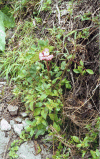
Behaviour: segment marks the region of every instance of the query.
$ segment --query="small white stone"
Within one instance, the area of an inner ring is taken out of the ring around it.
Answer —
[[[19,123],[23,122],[21,121],[23,120],[19,117],[15,118],[15,121]]]
[[[6,85],[6,82],[0,82],[0,85]]]
[[[10,125],[13,127],[15,123],[14,124],[14,120],[10,120]]]
[[[18,106],[16,106],[8,105],[8,110],[12,116],[17,115],[18,110]]]
[[[14,124],[14,130],[17,135],[20,136],[21,132],[23,129],[23,124]]]
[[[4,119],[2,119],[1,122],[1,130],[3,131],[7,131],[11,130],[11,125]]]
[[[23,127],[25,128],[28,124],[27,125],[26,121],[22,121]]]
[[[22,112],[19,114],[23,117],[27,117],[27,113],[23,112]]]

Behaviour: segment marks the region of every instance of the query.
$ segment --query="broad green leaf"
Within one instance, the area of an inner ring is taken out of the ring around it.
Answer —
[[[71,89],[71,85],[68,83],[65,84],[65,85],[67,89]]]
[[[51,120],[54,120],[55,116],[55,114],[51,114],[50,112],[49,116]]]
[[[25,127],[25,130],[28,132],[32,131],[31,130],[31,128],[32,127],[29,126]]]
[[[41,108],[35,108],[34,112],[34,116],[36,116],[40,114],[41,112]]]
[[[63,61],[61,64],[61,69],[64,70],[66,66],[66,61]]]
[[[43,104],[40,102],[38,102],[38,104],[37,102],[35,106],[37,107],[41,107]]]
[[[45,129],[40,129],[42,130],[38,130],[35,136],[35,138],[38,138],[39,135],[44,135],[45,131]]]
[[[81,67],[82,66],[84,65],[84,64],[82,60],[80,62]]]
[[[85,156],[86,152],[84,149],[82,152],[82,158]]]
[[[93,159],[97,159],[95,151],[91,150],[90,149],[91,156],[92,154]]]
[[[47,95],[46,94],[42,94],[39,99],[42,101],[45,99],[46,99]]]
[[[76,136],[72,136],[72,140],[73,138],[74,142],[79,143],[80,141],[78,137]]]
[[[90,69],[86,69],[86,72],[90,74],[94,74],[94,72]]]
[[[34,130],[32,128],[30,132],[31,138],[34,134]]]
[[[47,112],[44,108],[41,112],[42,117],[45,119],[46,119],[48,112],[48,110]]]
[[[33,111],[33,102],[34,101],[30,102],[29,106],[31,111]]]
[[[77,144],[76,147],[80,148],[81,146],[82,148],[82,144]]]
[[[57,131],[58,133],[60,130],[60,126],[58,125],[54,122],[53,126]]]
[[[100,153],[98,149],[96,149],[96,155],[100,157]]]
[[[73,69],[73,70],[75,73],[79,73],[81,72],[77,69]]]
[[[1,11],[0,12],[0,21],[2,19],[5,27],[9,29],[10,28],[15,26],[14,17],[11,16],[7,16],[6,14]]]
[[[67,59],[68,59],[72,58],[72,54],[68,56]]]
[[[46,120],[42,119],[41,122],[43,125],[47,126],[47,124]]]
[[[0,50],[3,51],[5,50],[5,42],[6,44],[5,39],[5,35],[6,37],[4,25],[2,20],[1,19],[0,17]]]

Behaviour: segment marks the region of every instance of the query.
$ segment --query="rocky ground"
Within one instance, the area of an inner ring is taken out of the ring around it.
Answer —
[[[0,80],[0,159],[10,159],[9,154],[8,156],[9,150],[9,148],[14,140],[19,140],[19,137],[22,131],[27,125],[26,120],[28,120],[28,118],[27,114],[23,111],[22,112],[23,108],[19,100],[15,100],[13,95],[12,92],[13,85],[11,88],[11,86],[9,87],[4,79]],[[51,144],[49,143],[44,143],[42,139],[44,139],[48,137],[49,136],[45,136],[45,137],[41,139],[41,142],[35,140],[27,141],[23,143],[19,146],[19,150],[17,151],[18,157],[20,159],[46,159],[47,156],[49,159],[52,158],[52,154],[48,151]],[[38,154],[36,149],[38,144],[40,148],[40,153]],[[21,109],[20,107],[21,105]]]

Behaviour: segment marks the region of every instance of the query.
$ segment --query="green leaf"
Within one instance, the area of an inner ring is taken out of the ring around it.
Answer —
[[[67,59],[68,59],[72,58],[72,54],[68,56]]]
[[[37,102],[35,106],[37,107],[41,107],[43,104],[40,102],[38,102],[38,104]]]
[[[29,106],[31,111],[33,111],[33,102],[30,102]]]
[[[2,19],[5,27],[9,29],[10,28],[15,26],[14,17],[11,16],[7,16],[6,14],[1,11],[0,12],[0,21]]]
[[[79,73],[81,72],[77,69],[73,69],[73,70],[75,73]]]
[[[2,20],[0,18],[0,50],[3,51],[5,50],[5,42],[6,44],[5,39],[5,35],[6,37],[4,25]]]
[[[82,158],[85,156],[86,152],[84,149],[82,152]]]
[[[78,137],[76,136],[72,136],[72,140],[73,138],[74,142],[79,143],[80,141]]]
[[[46,108],[44,108],[41,112],[42,117],[45,119],[46,119],[48,113],[48,109]]]
[[[91,150],[90,149],[91,156],[92,154],[93,159],[97,159],[95,151]]]
[[[96,155],[100,157],[100,153],[98,149],[96,149]]]
[[[77,144],[76,147],[78,148],[82,147],[82,144]]]
[[[58,125],[54,122],[53,126],[57,131],[58,133],[60,130],[60,126]]]
[[[84,64],[82,60],[80,62],[81,67],[82,66],[84,66]]]
[[[34,134],[34,130],[32,128],[30,132],[31,138]]]
[[[63,61],[61,64],[61,69],[64,70],[66,65],[66,61]]]
[[[65,85],[67,89],[71,89],[71,85],[67,83]]]
[[[86,72],[90,74],[94,74],[94,72],[90,69],[86,69]]]
[[[40,114],[41,112],[41,108],[35,108],[34,112],[34,116],[36,116]]]
[[[45,99],[46,99],[47,95],[46,94],[42,94],[39,99],[42,101]]]
[[[42,130],[38,130],[35,136],[35,138],[38,138],[39,135],[44,135],[45,131],[45,129],[40,129]]]

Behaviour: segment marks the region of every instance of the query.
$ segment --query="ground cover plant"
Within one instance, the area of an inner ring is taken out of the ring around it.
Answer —
[[[75,0],[69,1],[60,0],[58,1],[47,0],[35,1],[35,2],[26,0],[18,1],[2,1],[2,7],[1,11],[2,25],[0,29],[5,35],[4,27],[10,29],[6,26],[4,26],[4,13],[7,17],[7,10],[15,19],[16,26],[11,30],[13,35],[6,40],[6,48],[4,51],[5,43],[5,36],[4,34],[0,49],[2,51],[0,63],[1,72],[1,76],[6,76],[6,80],[11,84],[12,83],[16,85],[13,91],[16,98],[20,98],[24,104],[26,112],[30,115],[30,120],[26,122],[29,124],[19,138],[25,140],[27,139],[36,138],[47,133],[53,137],[52,142],[53,159],[72,158],[76,156],[80,158],[91,158],[96,159],[100,157],[99,146],[99,131],[100,127],[99,108],[99,100],[98,96],[99,86],[99,37],[99,12],[100,8],[98,7],[99,2],[90,0],[80,1]],[[13,154],[10,152],[11,158]],[[14,158],[17,158],[16,154]]]

